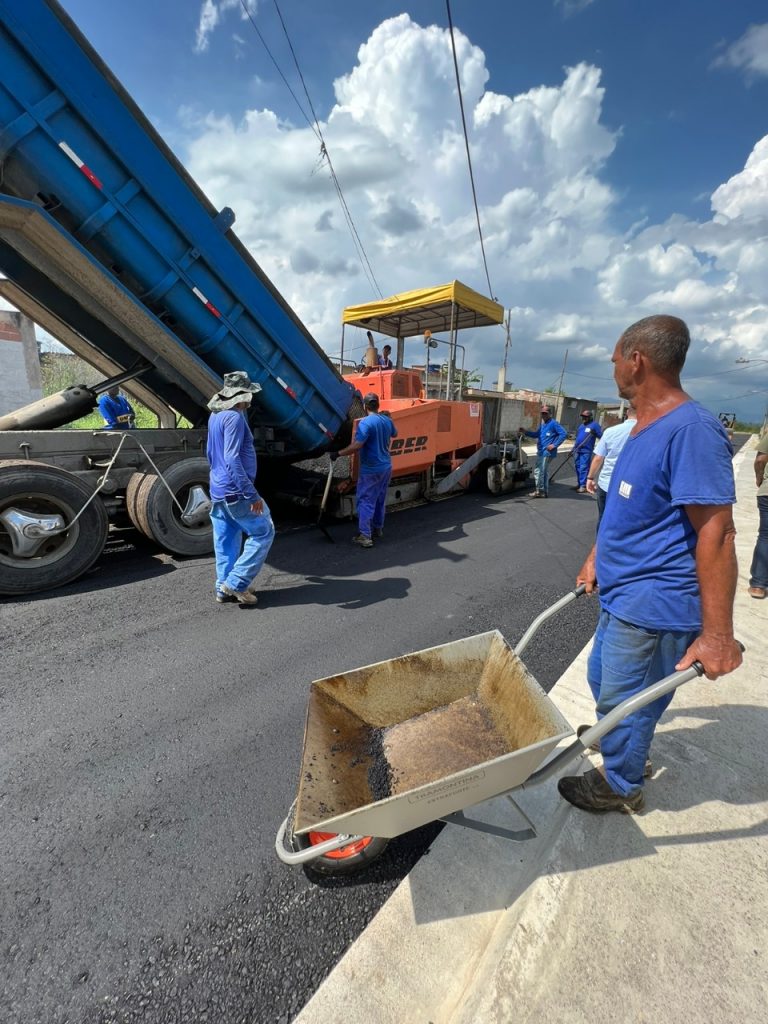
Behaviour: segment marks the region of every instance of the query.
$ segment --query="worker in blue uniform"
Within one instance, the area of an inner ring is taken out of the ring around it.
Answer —
[[[261,391],[261,385],[251,382],[246,371],[234,371],[224,375],[224,385],[208,403],[211,414],[208,427],[207,456],[210,466],[210,495],[216,574],[215,596],[218,603],[236,602],[242,605],[256,605],[257,597],[253,590],[253,584],[266,559],[274,539],[275,532],[269,508],[256,489],[257,460],[253,437],[246,414],[254,395]]]
[[[594,448],[596,441],[602,437],[602,429],[597,422],[593,420],[590,409],[586,409],[581,411],[581,423],[578,428],[573,451],[574,463],[577,480],[576,490],[581,493],[587,493],[586,484]]]
[[[541,408],[541,424],[536,431],[529,431],[519,428],[519,434],[537,439],[537,459],[534,470],[535,489],[531,497],[538,498],[548,498],[548,482],[550,461],[555,456],[560,445],[567,437],[566,431],[561,424],[552,418],[550,407],[544,404]]]
[[[103,429],[108,430],[116,430],[133,429],[135,425],[135,413],[127,398],[120,393],[119,386],[109,388],[106,392],[98,397],[97,401],[100,412],[105,422]]]
[[[379,412],[379,396],[372,392],[364,396],[363,403],[366,414],[358,423],[354,440],[346,447],[332,454],[332,458],[358,453],[359,465],[356,493],[359,531],[352,542],[363,548],[373,548],[373,537],[382,537],[386,505],[386,497],[392,470],[390,447],[391,439],[397,436],[397,429],[388,414]]]

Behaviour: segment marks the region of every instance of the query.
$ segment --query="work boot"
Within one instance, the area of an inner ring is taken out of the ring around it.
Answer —
[[[622,813],[635,813],[641,811],[645,803],[642,789],[626,797],[614,792],[602,774],[596,769],[592,769],[583,775],[564,777],[558,781],[558,790],[564,799],[578,808],[595,813],[618,811]]]
[[[230,603],[237,603],[237,598],[232,595],[226,594],[219,588],[217,588],[215,598],[217,603],[223,604]]]
[[[383,527],[381,528],[374,528],[372,532],[373,537],[378,538],[382,538],[384,534]]]
[[[352,538],[352,543],[364,548],[370,548],[374,547],[372,539],[362,534],[359,534]]]
[[[767,593],[766,588],[761,587],[757,586],[751,586],[748,588],[748,592],[751,597],[757,599],[765,599]]]
[[[654,772],[652,761],[646,758],[643,774],[643,778],[651,778]],[[600,739],[589,745],[586,749],[591,752],[601,754],[601,748]],[[584,724],[577,727],[577,737],[580,737],[592,726]]]
[[[226,584],[222,584],[220,589],[224,595],[235,599],[239,604],[252,606],[258,603],[257,595],[248,589],[241,591],[237,591],[230,587]]]
[[[587,491],[586,487],[580,487],[582,486],[576,488],[578,494],[579,493],[587,493]]]

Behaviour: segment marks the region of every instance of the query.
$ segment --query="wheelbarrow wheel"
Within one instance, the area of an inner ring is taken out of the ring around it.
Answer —
[[[320,856],[305,865],[306,870],[326,876],[335,876],[350,875],[365,869],[384,852],[388,844],[388,839],[368,836],[362,838],[328,854]],[[292,836],[291,841],[295,850],[303,850],[335,837],[334,833],[310,831],[306,834]]]

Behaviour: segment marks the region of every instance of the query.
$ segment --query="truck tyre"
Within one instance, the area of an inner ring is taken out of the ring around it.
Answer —
[[[14,555],[10,536],[0,521],[0,595],[21,596],[61,586],[78,578],[92,566],[103,550],[108,531],[108,516],[101,498],[97,496],[70,529],[47,539],[32,557],[21,557]],[[57,467],[26,460],[0,461],[0,513],[12,507],[31,514],[61,515],[66,523],[72,522],[94,492],[74,474]]]
[[[199,556],[211,553],[213,549],[213,536],[210,521],[195,527],[186,525],[181,518],[181,511],[173,500],[158,473],[150,472],[133,474],[126,489],[126,507],[131,521],[141,533],[164,549],[176,555]],[[183,510],[191,487],[198,485],[208,491],[210,467],[206,458],[193,457],[176,461],[157,462],[158,468]]]

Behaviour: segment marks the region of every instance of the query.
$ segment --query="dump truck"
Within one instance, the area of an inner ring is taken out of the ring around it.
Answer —
[[[0,0],[0,273],[0,295],[106,375],[98,387],[74,386],[0,418],[0,594],[20,596],[71,582],[89,570],[103,550],[111,523],[129,523],[171,554],[203,555],[212,549],[205,453],[207,403],[229,370],[244,369],[262,388],[248,415],[259,457],[278,467],[316,460],[348,443],[362,414],[361,385],[373,389],[365,374],[342,375],[231,229],[236,217],[230,208],[215,208],[56,0]],[[404,370],[401,358],[387,385],[379,375],[384,407],[403,420],[400,437],[420,439],[395,462],[391,501],[399,501],[406,481],[409,496],[462,489],[471,475],[484,470],[497,494],[529,473],[519,446],[494,437],[494,419],[480,402],[463,403],[461,390],[431,401],[416,372]],[[430,323],[449,328],[453,367],[459,327],[501,322],[502,308],[454,281],[438,317],[425,306],[406,323],[402,315],[366,317],[375,328],[401,340]],[[95,408],[99,394],[117,383],[159,412],[159,428],[124,431],[62,429]],[[333,489],[338,514],[353,514],[356,468],[353,459]],[[470,430],[447,427],[470,419]],[[180,429],[177,416],[191,424]]]

